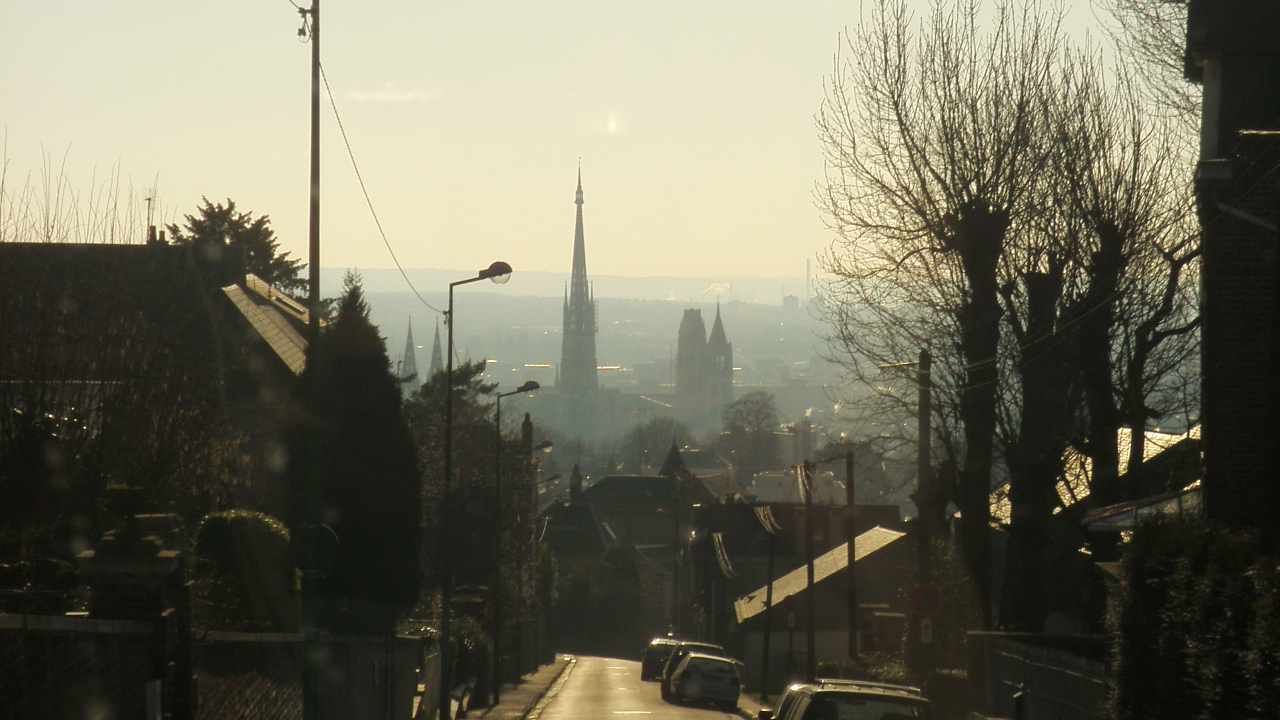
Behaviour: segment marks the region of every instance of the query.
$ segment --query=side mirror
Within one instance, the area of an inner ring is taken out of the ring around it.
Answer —
[[[773,720],[773,712],[772,708],[763,708],[758,711],[757,716],[757,720]]]

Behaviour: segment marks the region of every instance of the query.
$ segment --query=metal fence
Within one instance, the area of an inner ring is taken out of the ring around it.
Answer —
[[[0,718],[141,718],[146,717],[148,691],[157,703],[159,687],[148,682],[156,675],[153,667],[156,640],[152,624],[143,622],[95,620],[57,616],[0,615]]]
[[[302,671],[305,646],[302,635],[208,632],[197,637],[195,654],[198,720],[247,720],[251,718],[280,718],[286,720],[302,718]],[[424,666],[429,662],[423,639],[412,637],[370,637],[328,636],[320,643],[320,717],[347,720],[383,720],[412,718],[416,705],[428,705],[434,710],[434,701],[415,703],[420,693],[434,688],[434,684],[421,691]]]
[[[1105,717],[1106,697],[1106,668],[1102,662],[1056,647],[1047,647],[993,634],[984,638],[984,651],[987,704],[990,712],[1001,717],[1015,718],[1014,693],[1023,692],[1024,720],[1101,720]]]
[[[49,616],[0,614],[0,720],[160,717],[163,695],[177,691],[156,679],[167,675],[162,656],[171,650],[152,623]],[[321,642],[320,717],[326,720],[433,720],[437,709],[439,657],[422,637],[330,637]],[[194,646],[196,719],[201,720],[298,719],[302,718],[302,671],[305,647],[301,634],[196,633]]]

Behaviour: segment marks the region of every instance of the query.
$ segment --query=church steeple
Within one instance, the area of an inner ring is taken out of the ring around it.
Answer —
[[[594,392],[598,387],[598,380],[596,360],[596,312],[591,290],[587,277],[585,253],[585,239],[582,207],[584,203],[580,168],[575,195],[576,213],[571,277],[563,312],[562,354],[557,384],[566,393],[580,394]]]
[[[732,400],[733,366],[732,353],[732,344],[728,342],[722,321],[719,303],[717,303],[716,315],[707,345],[709,366],[708,390],[715,401],[725,405]]]
[[[585,256],[585,243],[582,207],[584,203],[580,168],[579,170],[575,197],[576,213],[571,281],[570,286],[570,304],[590,301]]]
[[[402,397],[407,398],[424,382],[418,376],[415,347],[413,339],[411,319],[409,323],[404,353],[399,370],[402,392]]]
[[[429,378],[434,378],[434,376],[444,369],[438,320],[437,320],[434,337],[431,363],[429,373]]]

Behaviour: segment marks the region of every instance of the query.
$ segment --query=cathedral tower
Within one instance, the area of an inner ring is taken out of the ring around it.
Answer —
[[[562,353],[557,383],[559,391],[567,395],[582,395],[594,393],[598,388],[596,349],[596,310],[592,292],[587,279],[583,222],[583,195],[580,169],[575,199],[576,217],[571,282],[564,302],[563,319]]]
[[[733,369],[732,344],[728,342],[721,318],[719,305],[717,304],[716,315],[707,345],[708,363],[707,389],[712,401],[726,406],[732,399]]]
[[[413,339],[411,321],[410,319],[404,353],[401,360],[399,370],[402,398],[408,398],[426,379],[418,377],[415,347]]]
[[[700,406],[705,400],[705,385],[707,365],[707,339],[705,326],[700,309],[686,309],[679,328],[677,344],[675,389],[683,404],[689,406]]]

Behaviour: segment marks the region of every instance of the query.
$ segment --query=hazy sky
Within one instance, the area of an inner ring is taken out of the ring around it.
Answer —
[[[483,0],[477,1],[321,0],[321,58],[361,172],[394,249],[405,267],[481,268],[496,258],[532,270],[567,271],[571,253],[575,173],[582,158],[589,271],[614,275],[795,276],[830,240],[812,196],[823,166],[814,124],[840,31],[857,22],[859,3],[828,0]],[[42,151],[66,163],[73,185],[82,192],[114,167],[144,196],[155,181],[164,222],[194,211],[201,195],[270,217],[285,249],[306,256],[310,46],[298,41],[299,15],[288,0],[159,0],[35,2],[0,0],[0,123],[7,134],[8,189],[39,177]],[[322,266],[391,267],[392,263],[366,207],[326,97],[322,106]]]

